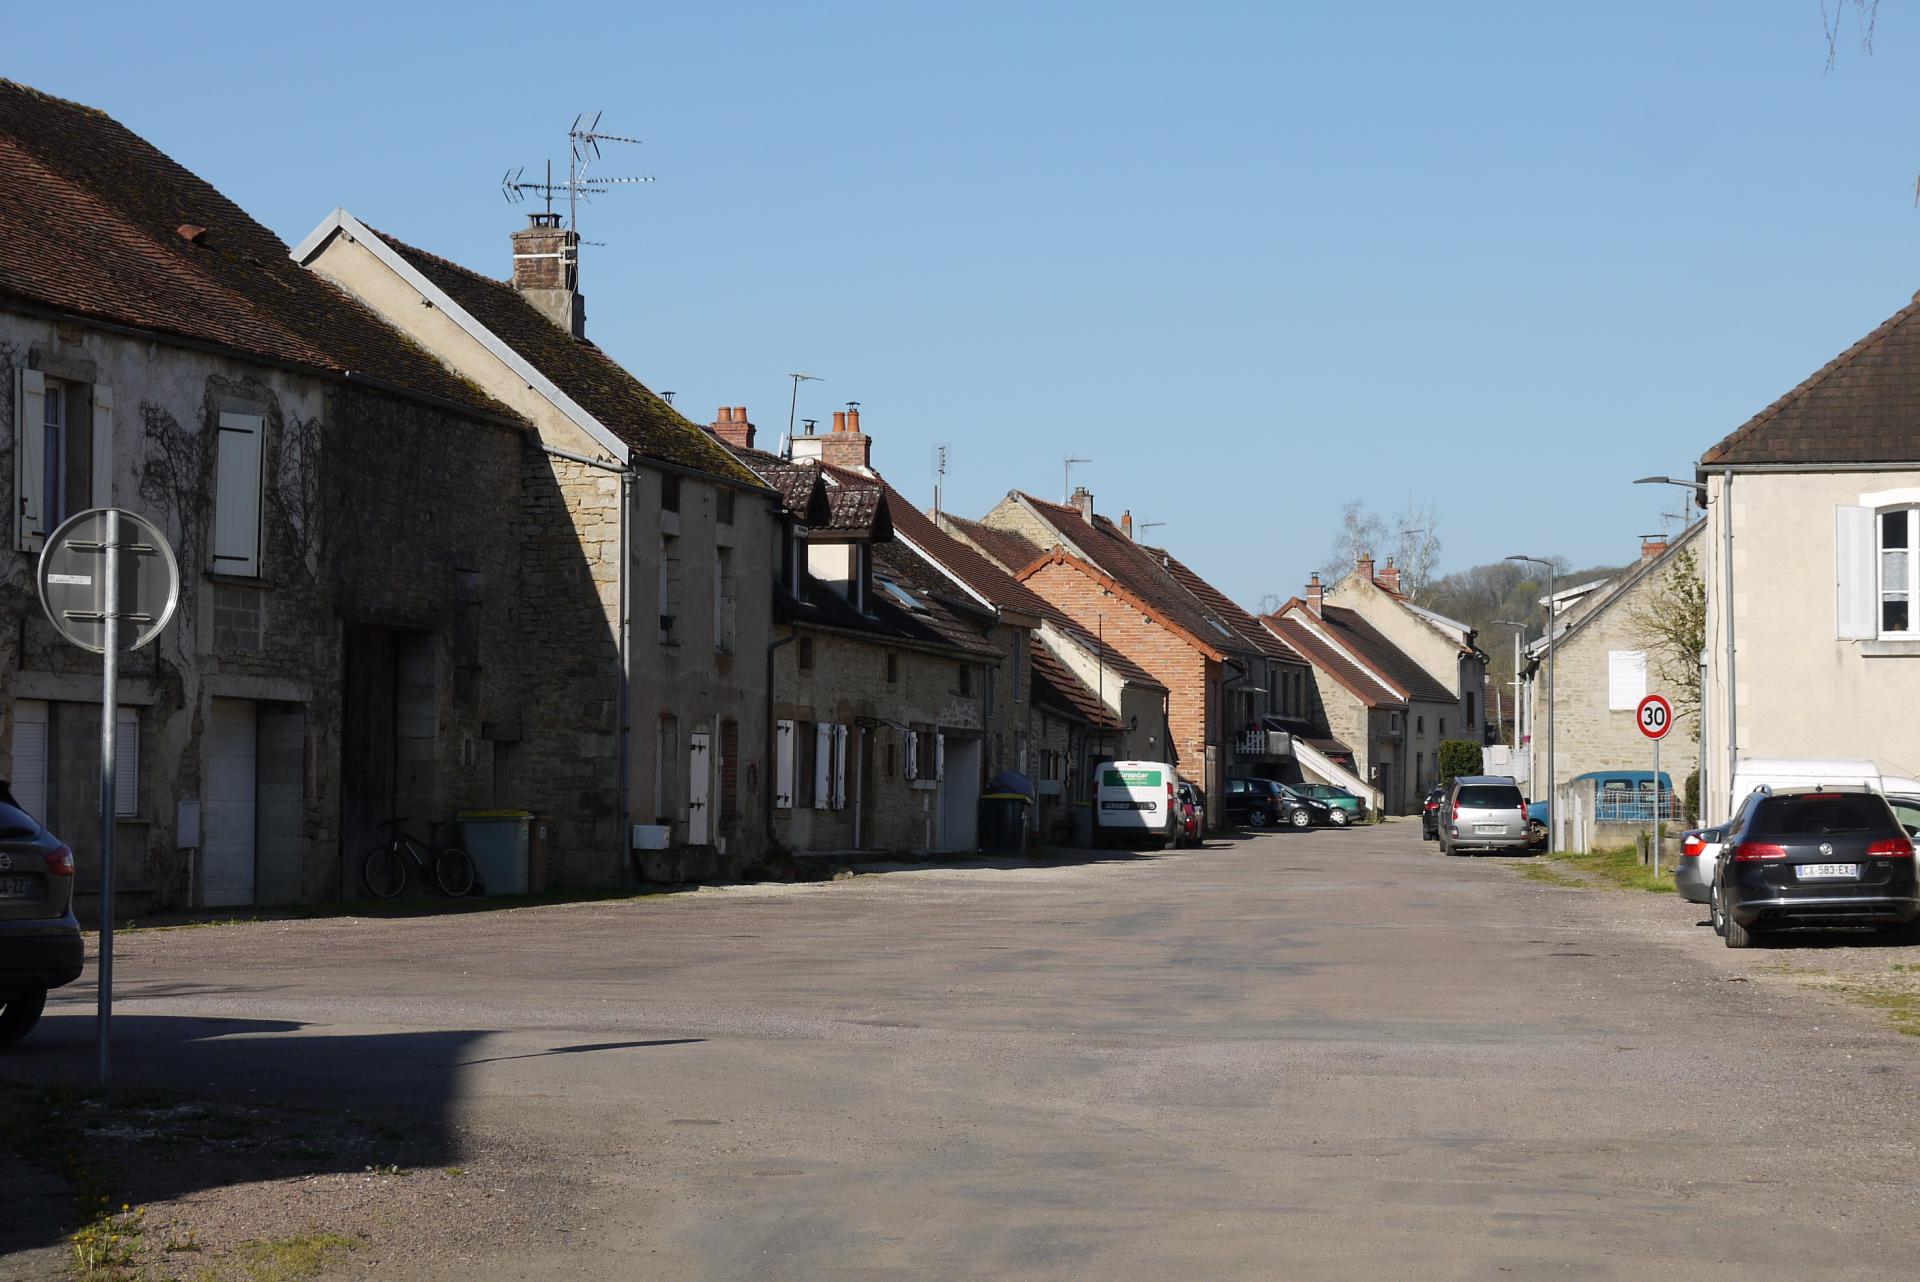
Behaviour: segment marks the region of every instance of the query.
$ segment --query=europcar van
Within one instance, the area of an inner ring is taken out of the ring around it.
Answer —
[[[1170,763],[1146,761],[1111,761],[1097,767],[1095,797],[1095,835],[1097,843],[1109,845],[1143,845],[1161,849],[1172,841],[1177,832],[1178,810],[1176,799],[1177,771]]]
[[[1777,791],[1837,784],[1861,785],[1881,794],[1920,795],[1920,781],[1884,774],[1873,761],[1862,759],[1815,758],[1743,758],[1736,763],[1731,800],[1733,809],[1738,810],[1742,801],[1757,788],[1764,785]]]

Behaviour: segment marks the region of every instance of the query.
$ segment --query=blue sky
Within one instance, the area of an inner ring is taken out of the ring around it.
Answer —
[[[1920,27],[1909,4],[1888,5],[1869,57],[1849,35],[1829,73],[1819,0],[1527,4],[845,5],[235,5],[9,6],[0,18],[9,76],[111,112],[294,242],[334,207],[479,270],[507,274],[507,234],[523,220],[497,190],[505,169],[564,159],[565,126],[588,107],[645,145],[610,150],[602,172],[657,174],[657,183],[603,197],[583,213],[590,336],[702,423],[723,403],[746,405],[765,432],[784,429],[792,370],[824,377],[802,388],[802,418],[860,400],[879,468],[924,504],[935,444],[950,446],[947,508],[977,516],[1012,487],[1058,498],[1067,453],[1103,511],[1167,524],[1153,534],[1243,602],[1294,591],[1325,553],[1344,501],[1438,506],[1447,570],[1521,551],[1558,553],[1579,564],[1627,560],[1680,492],[1628,484],[1636,475],[1672,473],[1908,301],[1920,283],[1916,260]]]

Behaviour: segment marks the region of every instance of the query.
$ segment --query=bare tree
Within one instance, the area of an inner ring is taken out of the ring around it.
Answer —
[[[1645,603],[1632,610],[1629,620],[1637,641],[1647,653],[1649,668],[1663,687],[1678,717],[1691,721],[1691,736],[1697,740],[1699,729],[1699,657],[1705,644],[1706,593],[1704,580],[1691,547],[1677,552],[1666,572]]]
[[[1417,600],[1434,578],[1441,549],[1438,508],[1430,504],[1423,508],[1410,498],[1391,519],[1370,509],[1363,500],[1351,500],[1342,507],[1341,524],[1320,571],[1325,580],[1336,580],[1350,571],[1361,557],[1373,557],[1382,568],[1389,558],[1400,571],[1403,591]]]
[[[1830,0],[1821,0],[1821,16],[1828,47],[1827,69],[1831,70],[1836,63],[1845,15],[1848,8],[1853,9],[1863,52],[1870,55],[1877,18],[1878,0]]]

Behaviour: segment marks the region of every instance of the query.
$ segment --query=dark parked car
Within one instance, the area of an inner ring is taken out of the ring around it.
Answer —
[[[1866,925],[1904,929],[1920,915],[1920,883],[1916,883],[1915,846],[1884,798],[1872,791],[1831,787],[1766,792],[1751,800],[1729,827],[1717,857],[1709,895],[1713,924],[1730,948],[1750,947],[1756,935],[1782,927]]]
[[[1283,825],[1302,830],[1317,823],[1331,823],[1330,808],[1323,803],[1296,796],[1276,781],[1259,778],[1229,778],[1224,808],[1228,821],[1256,829]]]
[[[1439,818],[1446,791],[1444,786],[1436,786],[1427,793],[1422,803],[1421,820],[1423,840],[1432,841],[1439,840]]]
[[[1290,786],[1291,790],[1300,795],[1322,801],[1335,808],[1344,811],[1350,822],[1364,822],[1368,812],[1365,800],[1345,788],[1327,784],[1302,783]]]
[[[1343,827],[1348,826],[1352,820],[1351,813],[1334,801],[1311,795],[1293,785],[1275,784],[1286,797],[1302,805],[1306,811],[1309,825]],[[1300,826],[1296,820],[1293,826]]]
[[[49,989],[72,982],[82,972],[84,951],[80,928],[73,911],[74,862],[72,851],[17,805],[5,782],[0,782],[0,1047],[19,1040],[38,1023]]]

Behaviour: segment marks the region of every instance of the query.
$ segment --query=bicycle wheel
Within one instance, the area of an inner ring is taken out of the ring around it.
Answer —
[[[363,878],[368,890],[376,897],[391,898],[400,893],[408,881],[405,861],[393,846],[381,846],[373,850],[367,857],[363,866]]]
[[[476,870],[472,859],[465,851],[456,847],[450,847],[438,853],[435,859],[433,870],[435,880],[442,892],[451,897],[461,897],[473,892],[476,879]]]

